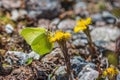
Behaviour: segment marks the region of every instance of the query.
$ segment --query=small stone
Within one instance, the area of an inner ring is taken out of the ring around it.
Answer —
[[[60,66],[55,72],[56,75],[61,75],[66,74],[65,67],[66,66]]]
[[[74,72],[75,72],[75,76],[79,75],[78,74],[82,69],[85,65],[89,65],[92,69],[93,68],[96,66],[92,63],[86,62],[84,59],[79,56],[74,56],[71,60],[71,67]]]
[[[16,8],[20,8],[21,6],[22,1],[20,0],[15,1],[17,0],[1,0],[4,8],[9,9],[13,8],[11,9]]]
[[[33,58],[35,60],[39,60],[40,56],[39,54],[33,51],[28,54],[29,58]]]
[[[36,18],[36,17],[39,18],[37,17],[42,18],[47,18],[52,19],[57,16],[58,16],[58,15],[60,12],[61,7],[60,2],[59,0],[25,0],[27,1],[26,5],[29,12],[29,17]]]
[[[6,61],[11,64],[17,64],[21,65],[25,64],[26,60],[27,62],[28,56],[28,55],[22,52],[14,51],[7,51],[5,57],[6,55]]]
[[[105,10],[102,14],[103,19],[106,23],[111,24],[115,24],[116,22],[116,18],[110,13],[106,11]]]
[[[7,62],[11,64],[25,65],[28,59],[31,58],[35,60],[38,60],[40,57],[40,55],[33,51],[28,54],[23,52],[15,51],[7,51],[5,55],[6,59]]]
[[[91,17],[94,23],[95,22],[103,20],[102,19],[102,14],[98,13],[94,14],[92,14]]]
[[[68,78],[65,68],[65,66],[61,66],[55,71],[56,77],[55,75],[56,79],[57,80],[68,80]]]
[[[41,15],[43,13],[41,11],[37,11],[31,10],[28,14],[29,17],[34,19],[34,17],[35,19],[37,15]]]
[[[23,9],[20,9],[19,12],[19,17],[25,17],[23,16],[27,15],[27,11]]]
[[[19,12],[16,10],[12,10],[11,15],[12,13],[11,19],[15,21],[17,20],[19,16]]]
[[[115,80],[120,80],[120,72],[117,76],[117,79]]]
[[[96,80],[98,78],[99,74],[99,72],[91,68],[87,65],[83,68],[83,69],[78,75],[78,80]]]
[[[85,40],[81,39],[83,40],[79,39],[77,39],[73,41],[73,44],[76,46],[85,46],[88,42],[88,41],[84,39]]]
[[[5,31],[9,34],[13,32],[14,30],[13,26],[11,24],[7,24],[5,27]]]
[[[51,26],[49,26],[50,24],[50,20],[46,19],[40,19],[38,22],[38,27],[42,27],[47,29]]]
[[[115,41],[117,38],[118,37],[120,36],[120,29],[116,27],[110,27],[106,26],[108,27],[98,27],[92,30],[91,33],[91,34],[93,41]]]
[[[47,54],[44,58],[43,57],[41,61],[44,62],[56,61],[58,58],[63,58],[63,56],[62,52],[60,48],[55,48],[57,49],[54,49],[51,53]]]
[[[83,10],[87,9],[87,6],[85,2],[79,2],[74,6],[74,10],[76,14],[80,14]]]
[[[0,0],[0,8],[2,6],[2,2]]]
[[[57,25],[60,21],[60,19],[58,18],[56,18],[52,20],[51,24],[53,25]]]
[[[70,19],[67,19],[62,21],[58,24],[57,28],[58,26],[58,29],[66,30],[69,29],[73,29],[76,23],[75,21]]]
[[[106,49],[114,51],[115,49],[115,42],[111,42],[110,40],[110,42],[106,41],[95,41],[95,45],[101,47],[106,48]]]
[[[84,46],[88,43],[86,35],[82,32],[80,32],[76,34],[75,35],[74,33],[72,37],[73,41],[72,43],[76,46]]]
[[[94,24],[96,24],[96,26],[105,26],[106,22],[105,24],[105,21],[98,21]]]

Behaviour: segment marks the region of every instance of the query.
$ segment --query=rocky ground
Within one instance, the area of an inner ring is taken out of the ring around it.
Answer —
[[[51,29],[54,31],[60,29],[64,31],[70,32],[72,34],[72,38],[70,40],[67,45],[69,53],[71,60],[70,59],[71,64],[71,68],[73,71],[73,76],[75,80],[94,80],[98,78],[102,73],[102,70],[108,68],[110,65],[106,56],[107,54],[111,53],[115,54],[116,49],[120,49],[120,39],[117,40],[118,37],[120,37],[120,1],[118,0],[0,0],[0,55],[3,57],[0,57],[0,80],[68,80],[66,73],[64,59],[63,55],[58,45],[56,44],[53,50],[48,54],[44,56],[39,56],[36,52],[32,51],[31,47],[29,46],[19,33],[23,28],[30,27],[43,27],[47,29]],[[92,19],[93,24],[89,26],[91,32],[90,33],[92,37],[93,42],[97,51],[99,52],[97,59],[93,57],[91,59],[90,57],[90,53],[88,48],[88,44],[87,37],[83,32],[75,33],[74,34],[73,29],[75,25],[77,20],[81,18],[85,18],[87,17],[91,17]],[[115,80],[120,80],[120,74],[118,74]],[[102,78],[104,79],[97,79],[100,80],[109,80],[106,78]],[[120,68],[119,64],[115,66],[117,67]],[[30,59],[29,61],[27,60]]]

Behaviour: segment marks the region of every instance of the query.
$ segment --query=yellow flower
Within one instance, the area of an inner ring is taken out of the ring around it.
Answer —
[[[103,76],[107,76],[107,72],[105,70],[103,73]]]
[[[92,23],[92,22],[91,18],[86,18],[88,19],[84,20],[85,24],[88,25]]]
[[[72,35],[68,32],[56,31],[54,35],[50,38],[50,42],[54,42],[64,40],[68,40],[71,36]]]
[[[116,68],[112,67],[109,68],[107,68],[104,72],[103,70],[103,75],[104,77],[108,76],[112,77],[118,74],[119,72]]]
[[[64,34],[64,37],[65,39],[69,39],[71,36],[71,34],[67,32]]]
[[[91,18],[88,18],[84,20],[82,19],[78,20],[74,29],[74,32],[77,32],[82,31],[88,28],[87,27],[90,23],[91,25]]]

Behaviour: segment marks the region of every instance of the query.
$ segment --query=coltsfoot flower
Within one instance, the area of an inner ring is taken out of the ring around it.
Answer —
[[[75,27],[74,28],[74,32],[85,31],[83,30],[87,29],[87,26],[92,23],[91,18],[89,18],[85,19],[86,20],[82,19],[78,20]]]
[[[111,77],[111,78],[119,73],[118,69],[117,69],[114,67],[111,67],[107,68],[104,72],[103,70],[103,75],[104,77],[108,76]]]
[[[54,35],[51,36],[49,40],[51,41],[49,42],[58,42],[64,40],[68,40],[71,36],[72,35],[68,32],[58,31],[56,31]]]

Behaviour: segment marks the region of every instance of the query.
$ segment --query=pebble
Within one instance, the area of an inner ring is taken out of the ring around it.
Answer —
[[[11,19],[15,21],[17,20],[19,16],[19,12],[16,10],[12,10],[11,15],[12,13]]]
[[[93,41],[115,41],[120,35],[120,29],[116,27],[111,27],[105,26],[107,27],[98,27],[91,31],[91,34]]]
[[[9,9],[13,8],[11,9],[16,8],[20,8],[21,6],[22,1],[20,0],[15,1],[17,0],[1,0],[2,2],[3,7],[7,9]]]
[[[46,18],[51,18],[52,19],[58,15],[60,11],[61,7],[60,2],[57,0],[33,0],[35,1],[31,0],[27,0],[27,8],[29,9],[27,9],[29,12],[29,17],[30,17],[34,18],[32,17],[37,18],[35,17],[39,18],[37,17]]]
[[[82,2],[78,2],[76,5],[75,3],[74,10],[76,14],[81,14],[81,12],[87,8],[87,7],[86,3]]]
[[[116,23],[116,19],[112,14],[107,11],[103,11],[102,14],[103,21],[104,21],[109,24],[115,24]]]
[[[76,73],[73,75],[77,76],[80,71],[81,73],[81,71],[85,65],[89,65],[91,68],[95,68],[95,65],[92,63],[87,62],[82,58],[79,56],[74,56],[71,60],[71,66],[72,70]]]
[[[40,55],[33,51],[28,54],[29,58],[33,58],[35,60],[39,60],[40,56]]]
[[[78,75],[78,80],[96,80],[98,78],[99,74],[99,72],[89,67],[89,65],[85,65],[87,66],[83,67],[83,69]]]
[[[5,27],[5,31],[9,34],[13,32],[14,30],[13,26],[11,24],[7,24]]]
[[[40,55],[33,51],[28,54],[24,53],[25,52],[13,51],[7,51],[5,55],[6,57],[6,61],[12,65],[13,64],[24,65],[27,61],[30,57],[31,58],[35,60],[39,60],[40,56]]]
[[[73,29],[76,23],[76,21],[75,20],[67,19],[62,21],[58,24],[57,28],[58,26],[58,29],[66,30],[71,29]]]
[[[60,66],[55,72],[56,76],[56,80],[68,80],[68,78],[65,68],[65,66]],[[53,80],[54,80],[54,79],[53,78]]]

